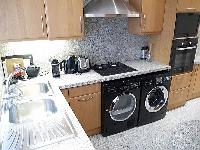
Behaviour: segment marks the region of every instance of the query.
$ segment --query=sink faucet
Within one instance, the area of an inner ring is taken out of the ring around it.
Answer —
[[[11,73],[10,74],[7,79],[6,83],[6,87],[5,91],[6,89],[6,94],[10,94],[9,89],[10,85],[10,81],[14,75],[15,74]]]
[[[12,72],[8,77],[6,83],[5,92],[5,96],[2,98],[5,99],[14,98],[22,95],[22,93],[16,86],[12,87],[12,89],[10,89],[11,81],[14,76],[14,75]],[[17,93],[12,93],[13,91],[13,89],[18,89],[18,91],[21,93],[19,93],[15,94]]]

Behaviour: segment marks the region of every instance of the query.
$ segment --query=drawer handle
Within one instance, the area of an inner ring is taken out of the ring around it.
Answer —
[[[77,100],[80,101],[89,101],[89,100],[94,98],[93,95],[92,97],[81,99]]]
[[[185,8],[188,10],[196,10],[196,8]]]

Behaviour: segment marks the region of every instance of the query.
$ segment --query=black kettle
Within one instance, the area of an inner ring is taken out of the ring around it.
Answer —
[[[28,76],[28,78],[30,78],[37,77],[39,73],[40,69],[40,67],[37,67],[33,64],[31,64],[31,65],[27,67],[26,72]]]
[[[73,55],[74,56],[70,56],[65,60],[63,60],[60,64],[60,68],[62,71],[63,67],[64,69],[65,74],[72,74],[77,72],[77,57]]]

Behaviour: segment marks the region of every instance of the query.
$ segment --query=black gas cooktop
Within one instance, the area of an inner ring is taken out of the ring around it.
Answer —
[[[93,70],[103,76],[107,76],[112,75],[123,73],[135,71],[137,71],[137,70],[126,65],[122,63],[118,62],[116,63],[110,63],[106,64],[96,65],[93,66]]]

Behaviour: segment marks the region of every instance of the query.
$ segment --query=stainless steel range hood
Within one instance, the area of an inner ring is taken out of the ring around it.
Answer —
[[[93,0],[87,4],[84,9],[84,13],[85,17],[116,17],[117,15],[121,15],[127,17],[140,17],[140,14],[133,8],[128,4],[130,3],[126,1],[128,0]]]

